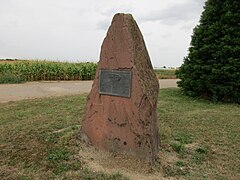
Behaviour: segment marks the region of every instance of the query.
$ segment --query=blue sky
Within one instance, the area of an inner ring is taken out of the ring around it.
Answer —
[[[85,61],[90,61],[97,62],[99,58],[101,45],[114,14],[119,12],[132,14],[137,22],[143,35],[154,67],[169,66],[180,66],[183,61],[183,57],[187,55],[187,51],[190,43],[193,28],[197,25],[203,10],[204,0],[100,0],[11,0],[0,0],[0,58],[40,59],[56,60],[61,61],[72,61],[76,62]]]

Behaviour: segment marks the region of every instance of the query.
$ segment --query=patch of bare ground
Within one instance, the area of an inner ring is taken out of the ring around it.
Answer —
[[[144,180],[148,179],[149,180],[170,179],[174,180],[175,179],[184,179],[183,175],[185,170],[180,167],[175,167],[174,163],[179,159],[174,151],[170,150],[171,151],[160,151],[158,157],[157,162],[153,165],[147,162],[125,154],[121,154],[97,149],[90,145],[83,145],[79,153],[80,158],[81,158],[85,165],[89,167],[92,171],[97,172],[102,172],[108,174],[114,174],[119,173],[128,178],[132,180]],[[175,173],[173,178],[168,173],[173,171],[177,173],[177,177]]]

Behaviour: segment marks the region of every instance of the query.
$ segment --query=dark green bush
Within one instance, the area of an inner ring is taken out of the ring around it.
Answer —
[[[178,84],[184,91],[187,95],[194,96],[199,96],[214,101],[233,102],[240,103],[240,17],[240,0],[208,0],[205,4],[204,10],[200,19],[200,24],[196,26],[193,32],[189,54],[184,59],[184,63],[177,72],[177,77],[181,79],[181,80]]]

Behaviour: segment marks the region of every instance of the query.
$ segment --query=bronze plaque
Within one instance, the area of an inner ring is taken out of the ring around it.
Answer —
[[[132,79],[131,70],[100,70],[99,93],[101,94],[117,96],[124,97],[131,97],[131,89]]]

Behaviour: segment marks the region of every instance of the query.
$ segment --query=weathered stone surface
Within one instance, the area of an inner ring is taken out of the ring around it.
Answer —
[[[126,152],[151,162],[154,161],[158,152],[159,141],[156,110],[159,87],[159,83],[153,70],[149,56],[141,33],[131,14],[116,14],[108,31],[101,48],[100,60],[93,85],[90,93],[88,97],[84,117],[82,123],[82,131],[93,145],[106,150],[121,152]],[[100,70],[130,70],[132,81],[130,98],[126,97],[122,97],[100,94],[99,91]]]

